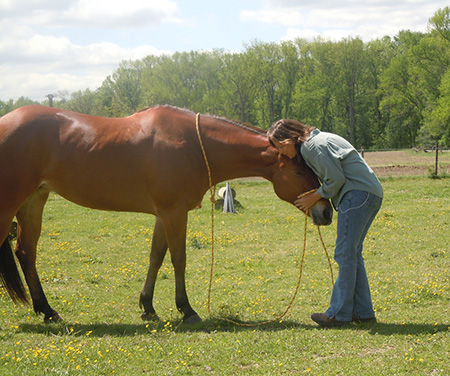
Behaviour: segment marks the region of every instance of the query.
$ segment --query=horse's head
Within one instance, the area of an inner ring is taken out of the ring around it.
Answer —
[[[317,176],[313,172],[306,164],[303,160],[291,159],[283,155],[279,154],[278,159],[278,164],[274,174],[272,182],[276,193],[282,200],[289,202],[293,204],[297,197],[303,193],[316,189],[320,186]],[[332,222],[333,210],[329,200],[321,199],[310,209],[308,214],[310,215],[315,225],[328,225]]]

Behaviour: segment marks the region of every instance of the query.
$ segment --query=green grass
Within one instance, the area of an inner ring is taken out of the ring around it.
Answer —
[[[307,252],[299,294],[287,316],[281,320],[264,326],[245,328],[209,318],[206,304],[210,265],[210,235],[211,225],[209,197],[205,196],[202,209],[191,211],[187,240],[188,256],[187,287],[191,303],[205,321],[194,328],[183,325],[174,303],[174,273],[168,256],[160,272],[156,288],[155,307],[162,320],[159,324],[141,322],[138,298],[146,274],[154,218],[146,215],[92,211],[74,205],[55,195],[51,196],[45,212],[42,236],[38,251],[38,269],[49,301],[65,320],[62,324],[47,325],[28,306],[15,306],[0,289],[0,375],[281,375],[303,374],[316,375],[450,375],[450,345],[449,322],[450,292],[450,185],[448,179],[433,180],[421,177],[384,180],[385,198],[383,206],[366,240],[365,249],[366,264],[379,324],[356,324],[344,329],[320,329],[309,319],[310,313],[327,309],[331,290],[330,273],[315,227],[309,224]],[[216,258],[211,301],[213,315],[227,315],[248,322],[268,320],[283,312],[289,302],[297,281],[303,241],[304,216],[291,206],[277,199],[269,182],[234,181],[232,185],[242,206],[236,215],[216,212]],[[321,230],[328,249],[332,255],[335,235],[335,224]]]

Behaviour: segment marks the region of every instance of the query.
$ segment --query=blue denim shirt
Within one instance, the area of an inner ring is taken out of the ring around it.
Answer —
[[[317,192],[324,198],[332,200],[333,205],[337,208],[342,198],[346,192],[353,190],[360,190],[369,192],[381,198],[383,197],[383,190],[381,184],[371,168],[367,164],[354,147],[345,139],[337,135],[315,129],[311,133],[308,139],[301,146],[301,154],[305,161],[323,183]]]

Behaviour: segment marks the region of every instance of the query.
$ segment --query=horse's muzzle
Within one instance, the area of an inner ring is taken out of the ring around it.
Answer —
[[[332,223],[333,211],[332,207],[329,205],[324,204],[323,202],[319,201],[310,209],[309,213],[312,219],[314,224],[318,226],[321,225],[325,226],[330,224]]]

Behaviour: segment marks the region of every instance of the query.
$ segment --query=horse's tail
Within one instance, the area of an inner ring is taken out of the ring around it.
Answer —
[[[11,246],[10,240],[8,236],[3,243],[0,248],[0,281],[5,289],[6,289],[11,298],[15,303],[19,302],[28,303],[28,299],[14,256]]]

